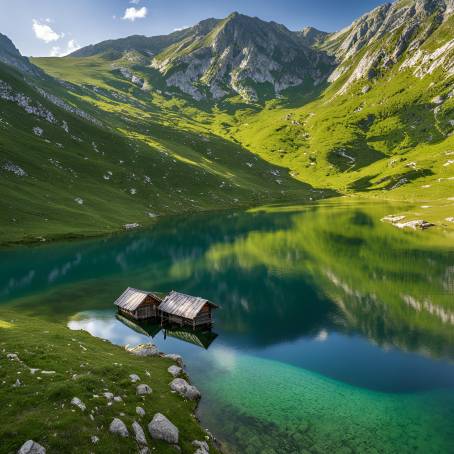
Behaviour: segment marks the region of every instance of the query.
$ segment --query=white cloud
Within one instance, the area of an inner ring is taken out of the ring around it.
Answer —
[[[173,29],[174,32],[179,31],[181,31],[191,27],[190,25],[184,25],[184,26]]]
[[[130,0],[130,3],[135,4],[139,4],[141,0]]]
[[[37,38],[44,41],[48,43],[59,40],[59,39],[64,37],[64,34],[59,34],[54,31],[50,26],[44,23],[40,23],[37,19],[33,19],[33,30]]]
[[[81,48],[81,47],[77,42],[76,40],[72,39],[67,42],[67,45],[65,49],[60,48],[62,47],[56,46],[52,47],[50,54],[51,57],[62,57],[67,55]]]
[[[131,7],[126,9],[123,17],[121,18],[124,20],[129,20],[133,22],[137,19],[141,19],[146,17],[148,11],[146,7],[137,8],[133,7]]]

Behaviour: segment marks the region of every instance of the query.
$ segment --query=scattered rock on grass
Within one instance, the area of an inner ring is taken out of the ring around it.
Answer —
[[[7,353],[7,359],[13,361],[20,361],[20,360],[17,354],[13,353],[9,353],[8,355]]]
[[[454,217],[449,217],[445,219],[447,222],[451,222],[454,223]]]
[[[130,374],[129,377],[132,383],[135,383],[141,380],[140,377],[136,374]]]
[[[135,438],[139,446],[147,446],[147,442],[144,431],[143,430],[139,423],[138,424],[135,420],[132,425],[132,428],[135,435]]]
[[[114,397],[113,393],[108,392],[104,392],[103,394],[105,398],[109,401],[113,400],[114,398]]]
[[[99,441],[99,437],[95,436],[91,436],[91,441],[93,444],[97,444]]]
[[[404,219],[406,217],[403,215],[387,215],[380,220],[384,221],[394,223],[398,222]]]
[[[179,376],[181,374],[182,370],[182,368],[174,365],[168,368],[168,372],[175,378]]]
[[[112,399],[116,402],[122,402],[123,400],[121,396],[116,396]]]
[[[168,420],[165,416],[160,413],[156,413],[151,421],[148,426],[148,429],[152,438],[165,441],[172,444],[177,444],[179,439],[179,432],[177,427]]]
[[[158,348],[153,344],[140,344],[136,346],[132,346],[126,345],[125,349],[129,352],[138,356],[158,356],[159,354]]]
[[[175,378],[170,384],[170,388],[182,396],[190,400],[195,400],[200,399],[201,395],[199,391],[196,387],[191,385],[185,380],[181,378]]]
[[[32,440],[27,440],[22,446],[18,452],[18,454],[44,454],[46,453],[46,449],[42,446],[36,442]]]
[[[152,393],[152,389],[147,385],[145,384],[141,384],[137,386],[137,395],[145,395],[150,394]]]
[[[85,411],[86,407],[86,406],[79,398],[75,397],[71,400],[71,404],[78,407],[79,408],[83,411]]]
[[[111,423],[109,429],[110,432],[118,435],[122,437],[128,437],[129,433],[126,426],[123,421],[118,418],[114,418]]]
[[[22,383],[18,378],[15,383],[11,386],[18,388],[16,387],[21,387],[23,384]]]
[[[406,222],[402,223],[398,222],[394,224],[396,227],[401,229],[410,228],[414,230],[418,229],[423,230],[433,226],[435,225],[425,220],[413,220]]]
[[[139,417],[144,417],[146,413],[145,414],[145,410],[141,407],[136,407],[136,411],[137,415],[141,416]]]

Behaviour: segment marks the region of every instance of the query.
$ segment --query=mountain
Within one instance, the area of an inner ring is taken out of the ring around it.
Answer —
[[[7,65],[13,66],[21,72],[38,77],[42,76],[42,72],[35,66],[31,64],[27,58],[22,56],[19,51],[14,45],[12,41],[6,36],[0,33],[0,61]]]
[[[424,207],[424,218],[441,225],[452,215],[452,181],[454,177],[454,24],[452,0],[402,0],[380,6],[337,33],[325,33],[310,27],[294,32],[281,25],[235,13],[224,19],[210,19],[166,36],[150,37],[136,36],[103,42],[80,50],[68,57],[24,59],[7,38],[0,39],[0,186],[4,197],[0,199],[1,241],[18,241],[78,234],[83,235],[115,231],[125,224],[146,225],[156,216],[199,210],[255,205],[279,201],[296,201],[303,203],[338,195],[405,202]]]

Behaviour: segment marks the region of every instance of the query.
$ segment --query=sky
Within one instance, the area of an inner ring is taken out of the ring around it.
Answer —
[[[0,0],[0,32],[11,38],[23,55],[30,56],[62,56],[81,47],[108,39],[113,39],[136,34],[150,36],[170,33],[174,30],[193,25],[201,20],[211,17],[222,18],[234,11],[283,24],[292,30],[298,30],[309,25],[325,31],[336,31],[346,26],[362,14],[385,2],[385,0],[138,0]]]

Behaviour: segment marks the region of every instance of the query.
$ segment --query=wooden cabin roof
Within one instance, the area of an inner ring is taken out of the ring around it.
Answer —
[[[143,302],[148,296],[152,296],[160,301],[161,299],[154,294],[149,292],[129,287],[122,293],[122,295],[113,303],[117,306],[122,309],[129,311],[135,311]]]
[[[205,299],[188,295],[173,291],[171,291],[163,300],[158,309],[163,312],[188,319],[193,320],[207,303],[208,304],[213,307],[217,308],[218,306],[211,302]]]

